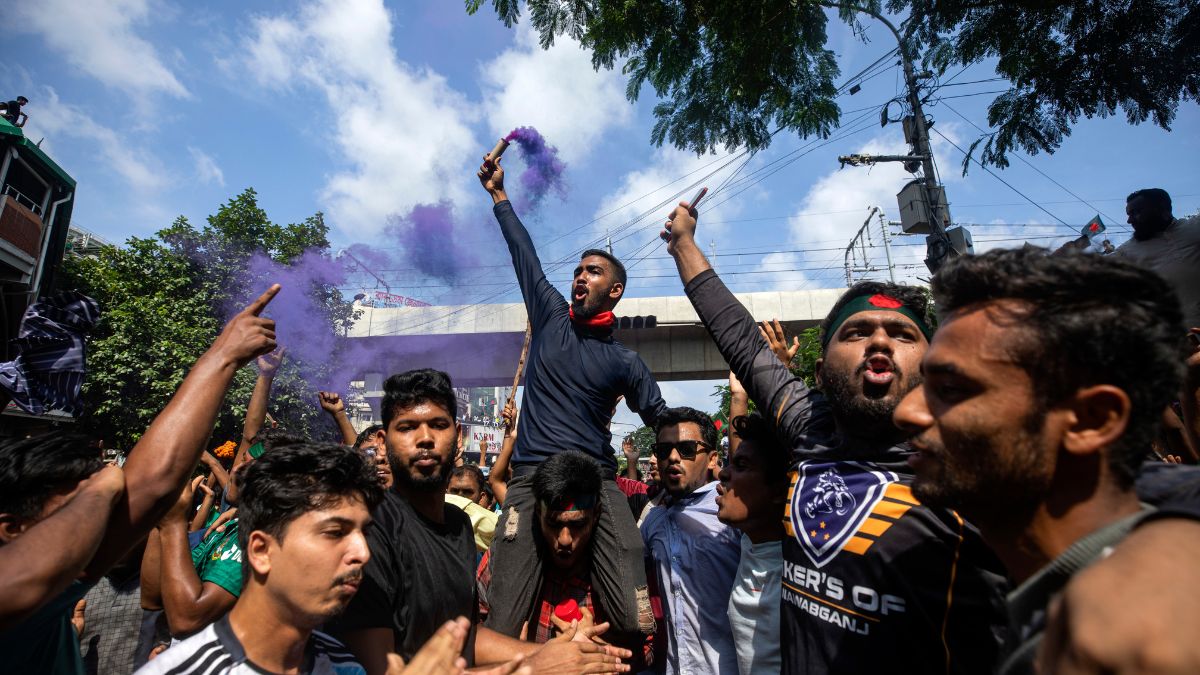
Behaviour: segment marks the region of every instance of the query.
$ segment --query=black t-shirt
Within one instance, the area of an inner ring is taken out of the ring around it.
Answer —
[[[405,498],[389,490],[372,515],[374,519],[365,536],[372,554],[364,570],[364,578],[357,593],[343,614],[329,626],[330,632],[339,635],[347,631],[374,628],[391,628],[394,632],[394,651],[408,661],[443,623],[462,615],[470,619],[472,627],[464,648],[464,657],[473,664],[477,609],[474,567],[476,552],[470,520],[462,510],[446,504],[444,524],[434,523],[417,513]]]

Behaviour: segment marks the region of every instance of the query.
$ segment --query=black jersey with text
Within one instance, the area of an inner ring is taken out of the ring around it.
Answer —
[[[973,528],[951,510],[922,507],[910,492],[912,473],[905,461],[911,450],[904,445],[884,448],[855,448],[839,441],[828,402],[780,363],[761,336],[754,320],[711,269],[695,277],[684,289],[721,352],[761,412],[775,421],[778,435],[791,446],[794,461],[786,508],[781,623],[783,673],[987,673],[994,669],[1005,639],[1006,619],[1002,595],[1007,586],[1001,565]]]

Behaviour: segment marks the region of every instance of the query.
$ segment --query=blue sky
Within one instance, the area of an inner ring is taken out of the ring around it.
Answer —
[[[845,126],[830,143],[819,144],[781,134],[771,148],[746,162],[725,160],[727,153],[698,157],[649,143],[653,91],[630,105],[620,72],[593,72],[588,55],[566,39],[544,52],[524,24],[507,30],[489,8],[467,17],[460,1],[437,0],[384,3],[380,0],[186,3],[166,0],[8,2],[0,14],[4,34],[0,86],[6,99],[21,93],[29,98],[27,132],[80,182],[73,222],[113,241],[151,234],[182,214],[198,224],[222,202],[251,186],[274,221],[297,222],[319,210],[325,212],[335,249],[358,243],[399,253],[383,233],[385,219],[421,203],[450,202],[460,222],[452,242],[473,265],[453,287],[396,266],[380,272],[394,291],[443,305],[513,299],[511,270],[473,169],[498,136],[519,125],[534,125],[556,146],[567,165],[568,194],[525,216],[545,262],[570,257],[609,231],[617,231],[615,251],[632,264],[630,295],[663,295],[681,292],[666,252],[652,243],[664,209],[653,207],[720,166],[704,183],[714,188],[741,166],[735,186],[709,194],[699,234],[715,247],[718,271],[739,291],[843,286],[842,251],[873,204],[897,218],[895,194],[908,176],[896,165],[838,169],[838,154],[904,152],[900,124],[879,127],[878,107],[898,92],[900,71],[889,61],[853,95],[841,98]],[[1032,242],[1054,245],[1100,211],[1116,244],[1125,239],[1123,197],[1135,188],[1158,186],[1173,193],[1177,216],[1200,210],[1195,158],[1200,152],[1200,110],[1187,102],[1168,132],[1149,125],[1129,126],[1122,117],[1081,121],[1058,153],[1029,157],[998,173],[1039,208],[976,166],[963,178],[960,154],[935,133],[935,152],[956,221],[973,224],[978,249]],[[940,133],[964,147],[977,137],[991,95],[974,95],[1003,88],[987,63],[944,75],[940,102],[927,109]],[[833,20],[830,39],[846,80],[895,46],[881,27],[868,25],[865,43]],[[894,241],[901,276],[922,275],[923,237]],[[702,403],[710,385],[667,385],[670,402]],[[349,285],[372,288],[375,282],[364,276]],[[509,153],[510,172],[520,168],[519,154]],[[569,269],[550,273],[564,287]]]

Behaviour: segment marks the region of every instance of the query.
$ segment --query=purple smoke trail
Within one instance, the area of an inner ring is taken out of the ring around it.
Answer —
[[[473,264],[474,259],[470,251],[459,242],[452,205],[447,200],[436,204],[418,204],[405,216],[391,216],[385,229],[386,236],[402,243],[407,264],[428,276],[438,278],[453,284],[458,278],[463,266]]]
[[[324,296],[328,287],[335,287],[345,281],[346,269],[342,262],[330,258],[315,250],[308,250],[288,265],[283,265],[260,253],[254,254],[248,263],[246,271],[251,282],[250,291],[253,297],[271,283],[281,283],[282,289],[263,313],[276,321],[277,341],[287,348],[289,358],[298,364],[302,374],[314,387],[326,387],[328,374],[323,373],[338,345],[339,337],[320,298]],[[241,306],[232,310],[240,312]]]
[[[536,207],[551,190],[557,193],[561,198],[565,198],[566,188],[563,175],[567,167],[558,156],[557,148],[548,144],[543,136],[533,127],[517,127],[506,136],[505,140],[516,143],[520,146],[526,166],[519,179],[531,206]]]

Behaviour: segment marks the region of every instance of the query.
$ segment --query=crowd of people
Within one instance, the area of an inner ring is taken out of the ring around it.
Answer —
[[[954,259],[924,288],[864,281],[846,290],[821,323],[815,388],[789,369],[797,349],[777,322],[758,323],[715,273],[695,241],[698,213],[683,203],[670,214],[662,233],[689,299],[730,368],[730,424],[720,427],[702,410],[668,406],[642,358],[613,338],[614,313],[628,282],[623,264],[604,249],[583,252],[567,298],[547,281],[531,238],[508,200],[500,161],[485,160],[478,173],[507,243],[533,330],[522,401],[504,408],[502,452],[488,473],[462,459],[458,402],[447,374],[419,367],[386,379],[379,424],[357,433],[338,393],[320,392],[318,403],[338,428],[337,442],[291,435],[266,423],[272,383],[284,355],[265,311],[279,288],[274,285],[228,323],[121,465],[106,464],[88,439],[61,432],[0,445],[0,671],[22,673],[222,674],[229,673],[587,673],[750,674],[771,673],[1199,673],[1200,471],[1200,370],[1198,292],[1200,221],[1174,219],[1161,191],[1140,191],[1128,199],[1134,239],[1111,255],[1023,248]],[[258,372],[239,445],[229,461],[204,451],[235,372],[253,361]],[[625,442],[626,469],[619,475],[609,425],[621,400],[655,431],[652,472],[638,473],[636,447]]]

